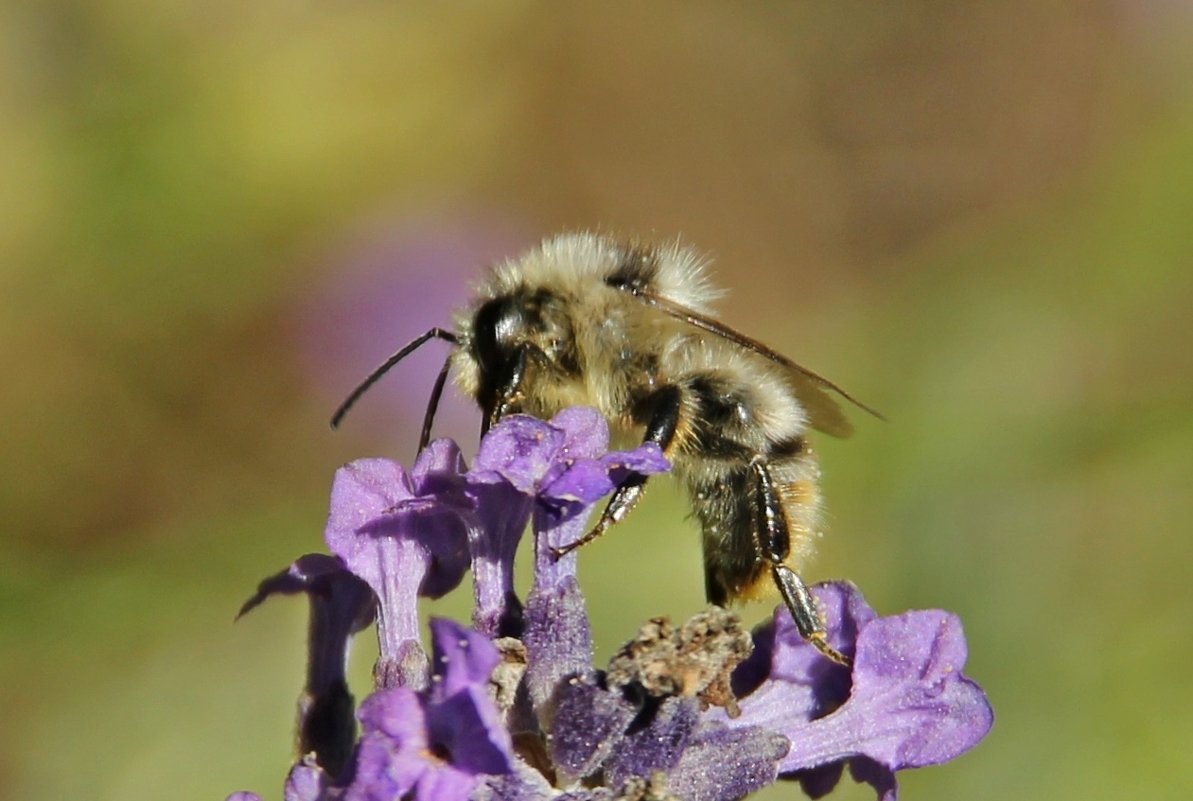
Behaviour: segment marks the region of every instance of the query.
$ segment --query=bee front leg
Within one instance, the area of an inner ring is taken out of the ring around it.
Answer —
[[[785,562],[790,553],[790,539],[785,512],[764,457],[756,456],[751,460],[750,467],[755,480],[755,545],[758,550],[758,556],[769,564],[773,580],[792,616],[800,635],[810,644],[832,661],[847,667],[851,665],[850,659],[836,650],[828,643],[826,630],[815,604],[815,600],[804,582]]]
[[[668,385],[658,389],[647,398],[645,406],[652,410],[642,443],[653,442],[666,452],[673,440],[680,423],[683,405],[683,391],[678,385]],[[618,486],[596,525],[582,537],[562,547],[551,549],[557,558],[571,552],[600,537],[613,525],[624,519],[638,502],[644,492],[647,476],[632,475]]]
[[[481,433],[482,437],[489,431],[491,427],[508,415],[521,398],[522,389],[532,354],[531,346],[521,346],[513,354],[509,361],[502,366],[495,382],[482,388],[479,399],[482,410],[482,422]]]

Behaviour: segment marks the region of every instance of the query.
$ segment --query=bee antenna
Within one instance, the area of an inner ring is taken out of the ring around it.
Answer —
[[[452,355],[450,351],[443,363],[432,390],[425,413],[423,425],[418,445],[418,452],[422,451],[429,442],[434,419],[450,369]]]
[[[436,326],[403,347],[370,373],[348,396],[335,411],[330,422],[331,429],[337,428],[347,413],[365,392],[393,367],[432,338],[438,338],[457,346],[459,340],[456,334]],[[433,404],[428,407],[428,419],[424,421],[424,436],[428,433],[430,419],[434,414],[434,408],[437,404],[450,362],[445,362],[445,366],[437,380],[432,397]]]

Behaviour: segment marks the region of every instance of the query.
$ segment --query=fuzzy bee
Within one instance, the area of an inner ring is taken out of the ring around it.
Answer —
[[[530,252],[494,267],[482,281],[471,304],[456,315],[454,331],[433,328],[385,361],[335,412],[333,427],[366,388],[397,362],[433,337],[455,345],[435,383],[420,439],[420,449],[429,440],[432,418],[450,371],[463,392],[476,399],[483,413],[482,432],[509,413],[520,412],[547,419],[565,407],[581,404],[597,407],[613,424],[660,446],[689,492],[693,514],[702,527],[706,597],[718,606],[777,587],[802,636],[828,657],[844,664],[848,660],[830,646],[814,601],[797,570],[819,532],[819,466],[807,436],[809,429],[846,437],[852,429],[832,396],[837,395],[878,416],[839,387],[713,318],[708,305],[719,294],[708,282],[701,257],[680,245],[653,247],[622,243],[591,234],[568,234],[549,239]],[[645,478],[634,478],[617,488],[593,530],[564,550],[572,550],[597,537],[628,514],[644,492]]]

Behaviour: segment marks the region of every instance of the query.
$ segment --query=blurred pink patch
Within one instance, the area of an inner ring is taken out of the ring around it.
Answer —
[[[322,276],[296,310],[297,330],[312,395],[326,402],[328,415],[361,379],[403,345],[435,326],[452,328],[452,312],[467,301],[473,283],[486,267],[524,248],[535,236],[517,234],[517,226],[491,217],[463,214],[453,217],[395,219],[383,225],[374,225],[322,260]],[[412,452],[433,383],[448,353],[448,344],[436,341],[415,352],[374,387],[351,412],[343,425],[348,429],[381,436],[399,449],[407,441]],[[435,436],[450,436],[464,443],[475,442],[479,434],[479,416],[471,402],[461,398],[449,386],[436,419]]]

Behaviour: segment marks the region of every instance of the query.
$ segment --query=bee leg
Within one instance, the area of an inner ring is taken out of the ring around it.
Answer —
[[[510,361],[503,366],[499,378],[495,384],[482,390],[482,422],[481,435],[484,436],[490,428],[510,413],[516,401],[520,399],[522,387],[532,353],[530,346],[524,346],[517,349]]]
[[[851,665],[850,659],[837,651],[828,643],[826,630],[815,604],[815,600],[804,582],[785,562],[790,552],[790,537],[783,507],[764,458],[756,455],[749,464],[755,480],[755,506],[757,517],[755,524],[755,545],[758,550],[758,556],[769,564],[773,580],[792,616],[800,635],[810,644],[832,661],[847,667]]]
[[[571,543],[552,550],[556,558],[569,553],[600,537],[613,525],[624,519],[638,502],[644,492],[647,476],[632,475],[618,486],[597,523],[588,533]],[[646,401],[652,411],[642,443],[654,442],[666,453],[678,428],[682,410],[683,391],[676,385],[667,385],[653,392]]]

